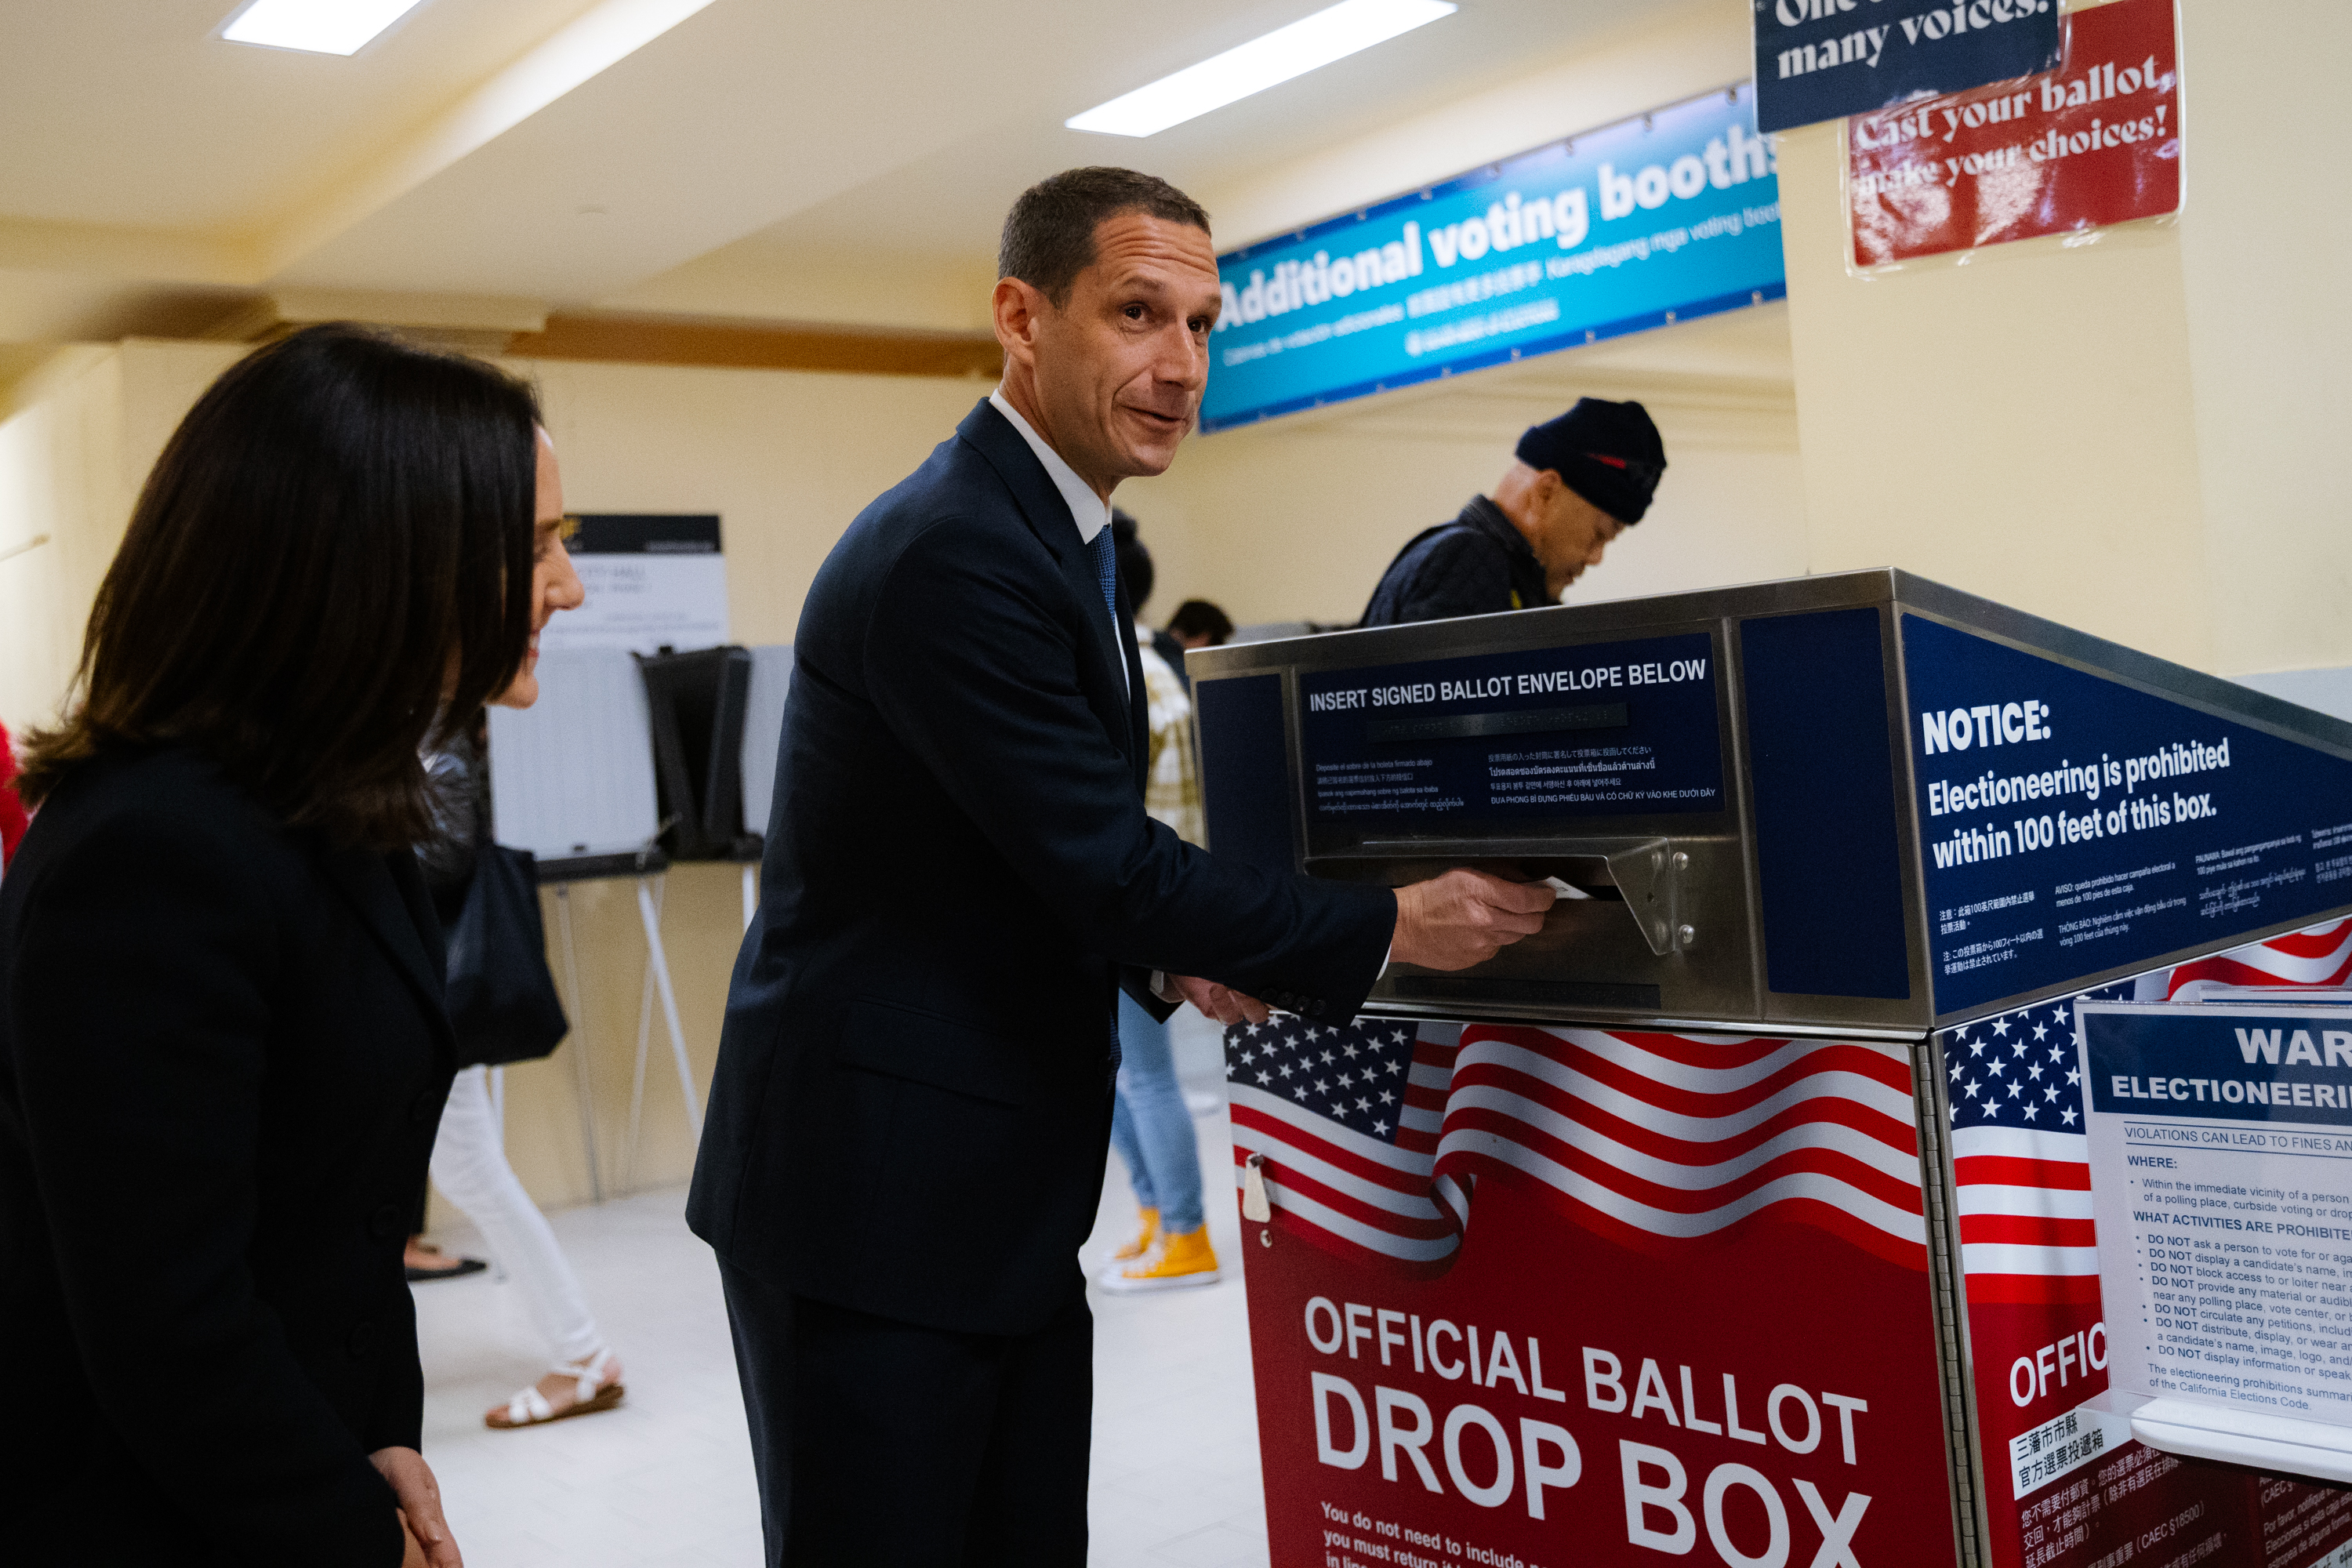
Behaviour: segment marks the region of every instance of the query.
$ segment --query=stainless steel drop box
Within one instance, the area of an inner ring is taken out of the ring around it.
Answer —
[[[2352,725],[1897,571],[1880,571],[1202,650],[1191,655],[1213,850],[1318,877],[1400,885],[1461,865],[1564,886],[1541,933],[1458,975],[1393,965],[1374,994],[1372,1011],[1461,1018],[1595,1018],[1911,1034],[2252,941],[2352,910]]]

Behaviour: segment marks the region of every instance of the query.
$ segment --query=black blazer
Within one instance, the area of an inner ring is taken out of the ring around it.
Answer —
[[[192,752],[168,751],[84,765],[47,802],[0,882],[0,1342],[11,1359],[6,1418],[0,1422],[0,1508],[10,1560],[30,1563],[397,1564],[402,1552],[392,1492],[366,1459],[376,1447],[418,1445],[423,1383],[400,1252],[453,1069],[441,1000],[441,938],[410,854],[338,853],[282,826]]]
[[[1313,882],[1214,859],[1144,815],[1145,687],[1132,636],[1118,636],[1067,506],[1017,430],[984,400],[923,466],[858,516],[819,572],[803,609],[782,731],[760,912],[738,961],[688,1218],[731,1266],[799,1293],[915,1324],[1000,1334],[1036,1330],[1082,1285],[1075,1253],[1092,1226],[1107,1153],[1114,984],[1164,1016],[1146,983],[1152,969],[1208,976],[1336,1021],[1351,1016],[1378,974],[1393,930],[1395,901],[1389,889]]]

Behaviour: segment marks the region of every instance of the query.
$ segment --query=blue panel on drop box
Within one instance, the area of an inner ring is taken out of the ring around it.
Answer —
[[[2352,761],[1914,614],[1902,620],[1937,1009],[1939,1016],[2214,942],[2219,933],[2273,928],[2332,910],[2352,897]]]
[[[1281,676],[1271,674],[1196,681],[1193,692],[1204,780],[1212,783],[1203,801],[1212,851],[1276,874],[1295,872],[1298,857],[1293,816]]]
[[[1741,632],[1749,749],[1769,986],[1778,994],[1904,999],[1910,994],[1894,778],[1886,740],[1887,703],[1879,610],[1858,608],[1744,621]]]

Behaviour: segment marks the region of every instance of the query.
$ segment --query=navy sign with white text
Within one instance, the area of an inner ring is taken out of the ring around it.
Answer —
[[[2340,1007],[2284,1015],[2234,1005],[2225,1007],[2168,1007],[2085,1015],[2083,1038],[2092,1110],[2097,1113],[2239,1122],[2295,1122],[2352,1128],[2352,1019]]]
[[[1902,619],[1938,1016],[1943,1016],[2211,942],[2218,935],[2313,919],[2352,903],[2352,761],[1913,615]]]
[[[1874,110],[1919,96],[1946,94],[2043,71],[2057,66],[2061,54],[2059,0],[1753,0],[1759,126],[1765,132]]]
[[[1704,633],[1627,642],[1533,650],[1305,676],[1299,680],[1303,746],[1311,817],[1325,824],[1391,821],[1707,813],[1724,809],[1713,643]]]

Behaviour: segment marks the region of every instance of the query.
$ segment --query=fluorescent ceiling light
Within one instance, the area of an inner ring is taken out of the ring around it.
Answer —
[[[1267,89],[1454,13],[1458,7],[1449,0],[1345,0],[1336,5],[1065,121],[1069,129],[1144,138]]]
[[[257,0],[225,27],[220,36],[230,42],[348,57],[359,50],[417,5],[421,0]]]

